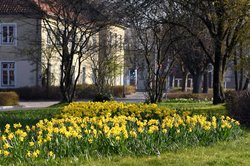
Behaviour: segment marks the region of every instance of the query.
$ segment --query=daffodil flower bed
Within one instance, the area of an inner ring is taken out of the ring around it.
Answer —
[[[39,121],[35,126],[23,126],[19,123],[12,125],[6,124],[5,130],[0,132],[0,163],[9,160],[13,158],[25,161],[31,161],[37,158],[51,160],[49,159],[80,155],[101,155],[124,154],[139,155],[158,154],[162,151],[170,150],[179,146],[207,145],[220,140],[228,140],[236,138],[241,132],[239,123],[229,117],[208,117],[201,115],[192,115],[186,112],[178,115],[175,110],[171,110],[165,107],[160,107],[154,104],[149,105],[141,104],[128,104],[115,102],[97,103],[90,102],[84,103],[78,103],[73,103],[65,107],[60,114],[50,120],[45,119]]]

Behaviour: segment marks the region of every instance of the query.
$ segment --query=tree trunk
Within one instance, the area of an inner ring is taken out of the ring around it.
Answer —
[[[203,93],[208,93],[209,85],[208,77],[208,73],[209,72],[205,71],[203,77]]]
[[[213,104],[217,104],[224,103],[224,94],[222,86],[223,80],[222,62],[222,54],[221,49],[222,51],[222,46],[221,41],[217,40],[215,40],[215,57],[214,70],[213,87]]]
[[[243,90],[243,84],[244,80],[243,82],[244,78],[244,71],[242,67],[241,67],[240,71],[240,75],[239,86],[239,90],[238,88],[239,91]]]
[[[244,74],[244,70],[242,66],[241,65],[240,71],[240,75],[239,86],[239,90],[243,90],[243,86]],[[242,62],[243,57],[243,53],[242,44],[240,44],[239,57]]]
[[[247,90],[248,88],[249,83],[250,81],[248,77],[245,82],[245,84],[243,88],[243,90]]]
[[[193,75],[193,93],[200,93],[201,91],[201,87],[202,83],[201,85],[202,81],[202,73],[198,73],[198,74]]]
[[[187,82],[188,76],[188,72],[182,72],[182,92],[187,92]]]
[[[237,53],[235,50],[234,59],[234,69],[235,83],[235,90],[238,91],[239,90],[238,79],[238,72],[236,68],[238,64],[237,59]]]

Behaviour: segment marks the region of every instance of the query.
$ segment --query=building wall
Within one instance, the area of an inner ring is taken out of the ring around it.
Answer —
[[[50,79],[51,85],[59,86],[61,73],[60,70],[61,62],[61,58],[56,51],[52,52],[48,49],[48,34],[45,28],[41,19],[23,17],[21,16],[14,16],[10,15],[6,16],[0,16],[0,24],[7,23],[12,23],[16,25],[16,41],[15,45],[6,46],[0,45],[0,66],[5,62],[15,62],[14,76],[15,74],[15,83],[13,86],[3,87],[0,82],[0,88],[13,88],[38,86],[42,86],[42,80],[45,70],[48,66],[46,60],[48,56],[48,53],[51,54],[50,65],[51,81]],[[82,83],[92,84],[94,83],[92,66],[90,59],[86,59],[83,63],[81,67],[81,73],[77,84],[84,84]],[[120,37],[121,35],[121,40],[124,40],[124,29],[116,26],[111,26],[105,31],[113,33],[111,34],[116,34]],[[123,85],[124,71],[122,67],[120,73],[116,78],[114,84],[117,85]],[[122,48],[119,48],[115,53],[121,55],[119,60],[124,67],[124,55],[123,42],[122,44]],[[103,33],[98,33],[95,37],[99,44],[99,38],[104,38]],[[102,54],[97,51],[96,53],[91,55],[97,57],[97,61]],[[0,80],[2,83],[2,70],[1,68],[0,76]],[[75,78],[78,71],[76,68],[75,73]],[[76,62],[75,66],[79,65]]]
[[[36,66],[35,59],[39,60],[41,56],[39,41],[41,38],[40,23],[40,19],[23,17],[21,16],[13,16],[9,15],[7,16],[0,16],[0,25],[7,24],[15,24],[15,41],[16,41],[14,45],[6,45],[0,44],[0,59],[1,73],[0,82],[1,80],[0,88],[15,88],[27,86],[35,86],[41,84],[40,73],[41,75],[41,70],[40,66]],[[10,87],[6,86],[2,86],[2,62],[15,62],[15,85]],[[0,32],[0,36],[2,36],[2,32]],[[0,38],[1,42],[3,40]]]
[[[105,53],[97,46],[99,45],[107,42],[107,40],[106,39],[110,31],[112,34],[116,34],[121,37],[122,40],[124,40],[124,31],[122,28],[113,26],[106,29],[105,29],[99,33],[96,34],[90,38],[88,46],[95,50],[96,51],[85,55],[84,58],[86,58],[83,62],[80,68],[80,76],[78,80],[78,84],[94,84],[95,81],[94,78],[93,70],[95,67],[92,62],[97,62],[101,56],[103,57]],[[48,37],[48,33],[44,25],[42,27],[42,49],[44,50],[48,50],[48,52],[43,52],[42,59],[43,64],[47,64],[47,58],[45,57],[51,56],[50,61],[51,85],[58,86],[60,85],[60,81],[61,73],[60,69],[61,63],[61,58],[55,49],[54,52],[50,51],[51,47],[53,47],[52,44],[48,45],[47,43]],[[116,53],[119,57],[118,61],[120,62],[123,67],[124,65],[124,52],[123,48],[117,50]],[[120,69],[120,73],[115,80],[115,85],[123,85],[123,69],[124,68]],[[78,69],[77,56],[76,54],[74,57],[74,62],[73,66],[75,66],[74,78],[76,78],[78,73]],[[44,70],[46,67],[46,65],[42,72],[46,72]]]
[[[116,54],[118,63],[120,67],[119,68],[117,72],[117,75],[115,76],[114,85],[124,85],[124,70],[125,62],[124,58],[125,54],[124,47],[124,42],[125,32],[124,28],[117,26],[110,26],[108,30],[108,32],[111,32],[113,37],[112,44],[113,42],[114,48],[114,54]],[[114,42],[117,42],[117,46],[115,46],[116,43]],[[116,35],[117,37],[117,38],[115,37]]]

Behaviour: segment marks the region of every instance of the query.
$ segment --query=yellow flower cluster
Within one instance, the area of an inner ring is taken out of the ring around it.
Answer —
[[[142,104],[131,104],[115,102],[103,102],[105,103],[97,102],[78,102],[74,103],[69,104],[71,105],[66,106],[62,112],[61,117],[75,116],[80,117],[85,117],[108,116],[112,117],[121,115],[135,117],[139,119],[150,118],[154,116],[160,117],[164,117],[172,114],[176,112],[175,110],[172,110],[166,107],[160,107],[155,104],[151,104],[149,105],[141,103]]]
[[[218,118],[214,116],[210,118],[202,115],[190,115],[190,113],[177,114],[175,110],[171,110],[164,107],[159,107],[154,104],[149,105],[141,104],[129,104],[114,102],[98,103],[89,102],[85,103],[73,103],[65,107],[61,114],[50,120],[47,119],[41,120],[34,126],[26,126],[22,128],[22,124],[15,124],[12,126],[8,124],[5,127],[4,133],[0,133],[0,155],[7,156],[11,155],[18,146],[25,146],[25,156],[29,158],[36,158],[42,155],[44,156],[51,157],[60,153],[63,151],[69,151],[76,146],[86,144],[86,146],[105,140],[112,140],[120,143],[126,141],[135,139],[150,140],[149,137],[155,134],[162,135],[162,139],[169,137],[173,137],[176,135],[183,135],[183,137],[196,132],[202,132],[207,133],[215,131],[229,130],[239,125],[239,123],[229,117],[225,117],[223,116]],[[56,150],[61,147],[69,148],[67,150]]]

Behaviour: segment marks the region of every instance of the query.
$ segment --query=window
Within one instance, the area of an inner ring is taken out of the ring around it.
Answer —
[[[57,46],[61,46],[63,42],[63,37],[62,36],[63,32],[61,31],[62,32],[57,31],[55,38],[55,43]]]
[[[93,83],[96,83],[96,79],[98,76],[98,69],[96,68],[92,68],[92,79]]]
[[[112,32],[109,32],[108,40],[110,48],[112,46],[113,38],[112,40],[113,36]]]
[[[86,67],[83,67],[82,72],[82,82],[83,84],[86,83]]]
[[[51,30],[47,30],[47,45],[52,45],[52,40],[51,42],[52,36],[52,31]]]
[[[119,48],[122,49],[123,43],[122,35],[120,35],[119,38],[119,45],[120,43]]]
[[[115,38],[115,48],[119,47],[118,46],[118,36],[116,32],[114,36]]]
[[[96,47],[97,45],[97,36],[95,35],[93,35],[92,39],[93,37],[93,46]]]
[[[4,45],[15,45],[16,41],[16,24],[2,24],[1,29],[1,44]]]
[[[1,69],[1,74],[2,86],[14,86],[15,84],[15,63],[13,62],[2,62],[1,67],[2,71]]]

